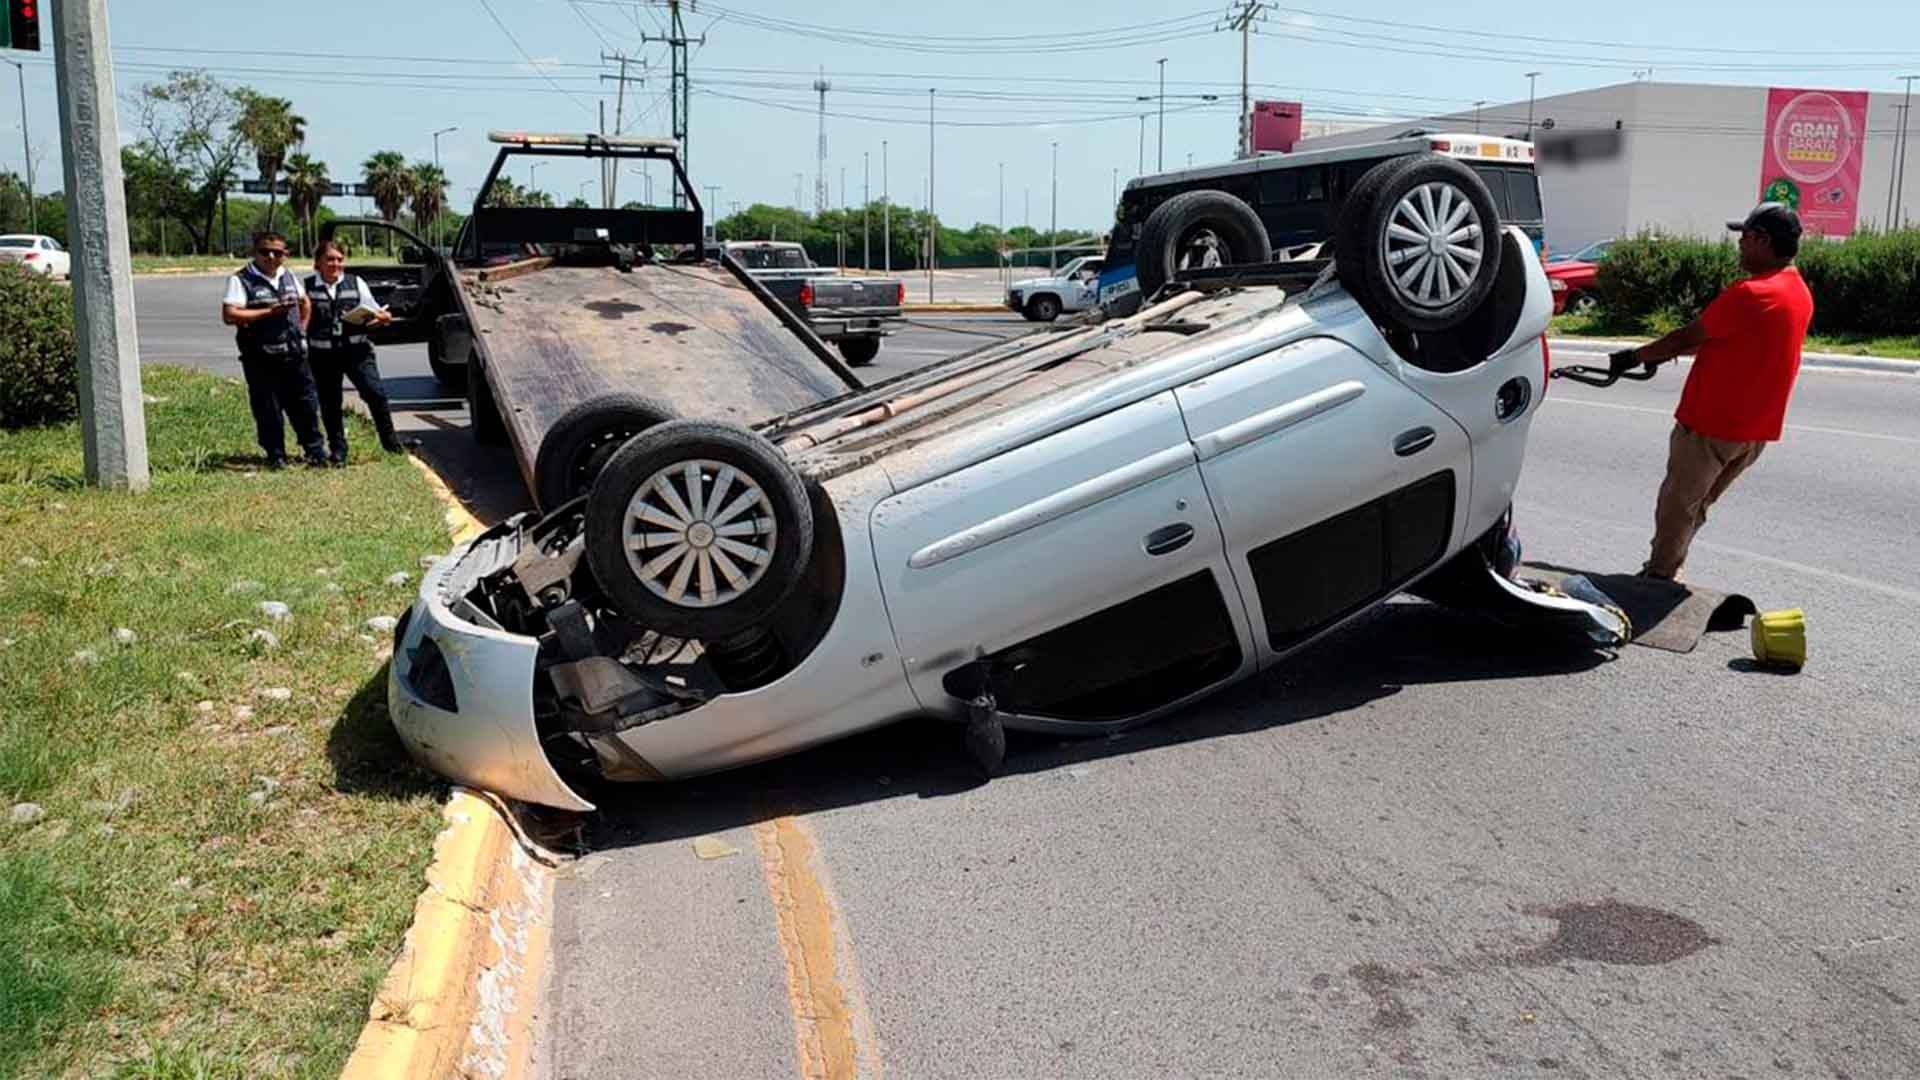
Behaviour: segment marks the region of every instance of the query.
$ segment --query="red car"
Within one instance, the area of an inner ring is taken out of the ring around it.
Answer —
[[[1564,262],[1551,263],[1544,268],[1552,291],[1554,313],[1590,314],[1598,304],[1597,277],[1599,267],[1595,262],[1572,260]]]

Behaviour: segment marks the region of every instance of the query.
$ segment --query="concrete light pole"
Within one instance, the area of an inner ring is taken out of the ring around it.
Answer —
[[[1164,172],[1164,143],[1165,95],[1165,64],[1168,60],[1163,57],[1157,61],[1159,69],[1159,106],[1157,170]]]
[[[928,276],[928,302],[932,302],[934,298],[934,270],[937,260],[937,243],[938,229],[934,206],[934,182],[935,172],[934,159],[935,139],[934,122],[935,88],[929,88],[929,170],[927,186],[928,240],[927,272]]]
[[[883,254],[886,272],[891,273],[890,209],[890,188],[888,176],[888,141],[883,139]]]
[[[1531,132],[1534,125],[1535,99],[1535,91],[1536,81],[1541,72],[1535,71],[1526,73],[1526,76],[1529,80],[1529,103],[1527,125],[1527,139],[1531,141]]]
[[[458,131],[458,126],[452,126],[432,132],[434,161],[436,171],[440,170],[440,158],[438,150],[438,140],[441,135]],[[430,240],[437,248],[441,234],[440,218],[436,216],[434,224],[433,234]]]
[[[1901,117],[1899,135],[1899,152],[1895,185],[1895,201],[1889,225],[1890,230],[1900,228],[1904,215],[1904,195],[1905,169],[1911,117],[1913,84],[1920,75],[1901,76],[1906,85],[1905,95],[1901,107]]]
[[[58,97],[74,307],[85,471],[89,482],[108,488],[144,491],[150,481],[118,125],[105,0],[64,0],[53,7],[55,76]]]
[[[1055,270],[1057,240],[1057,183],[1058,141],[1052,142],[1052,176],[1051,219],[1049,241],[1049,269],[1051,275]]]

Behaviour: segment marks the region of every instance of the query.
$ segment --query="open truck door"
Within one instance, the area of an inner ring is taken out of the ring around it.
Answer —
[[[436,308],[427,301],[434,288],[446,288],[444,259],[428,243],[405,228],[376,219],[346,218],[332,220],[321,229],[320,241],[338,240],[349,254],[345,272],[360,277],[372,292],[374,301],[389,310],[394,318],[389,325],[367,327],[368,337],[377,345],[411,344],[430,340],[434,321],[428,313]],[[391,251],[393,262],[384,256]]]

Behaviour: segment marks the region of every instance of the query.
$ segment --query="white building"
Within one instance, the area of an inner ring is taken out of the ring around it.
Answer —
[[[1532,106],[1550,249],[1568,252],[1597,240],[1649,230],[1674,234],[1720,235],[1727,219],[1740,217],[1760,198],[1769,88],[1634,82],[1535,100]],[[1880,226],[1887,222],[1902,94],[1874,92],[1870,95],[1858,203],[1858,226]],[[1397,122],[1300,142],[1298,150],[1321,149],[1380,139],[1415,128],[1527,137],[1529,103],[1524,100],[1451,114]],[[1901,216],[1906,225],[1920,224],[1920,145],[1920,117],[1916,117],[1909,134]]]

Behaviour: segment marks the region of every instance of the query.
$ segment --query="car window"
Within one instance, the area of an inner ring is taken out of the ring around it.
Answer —
[[[33,239],[25,237],[0,237],[0,247],[9,248],[29,248],[33,246]]]
[[[736,252],[736,260],[749,269],[771,269],[806,268],[806,260],[802,251],[791,249],[774,250],[758,249],[748,249]]]
[[[1543,218],[1543,210],[1536,174],[1529,172],[1517,171],[1507,174],[1507,185],[1509,209],[1503,211],[1503,220],[1522,222],[1536,222]]]

